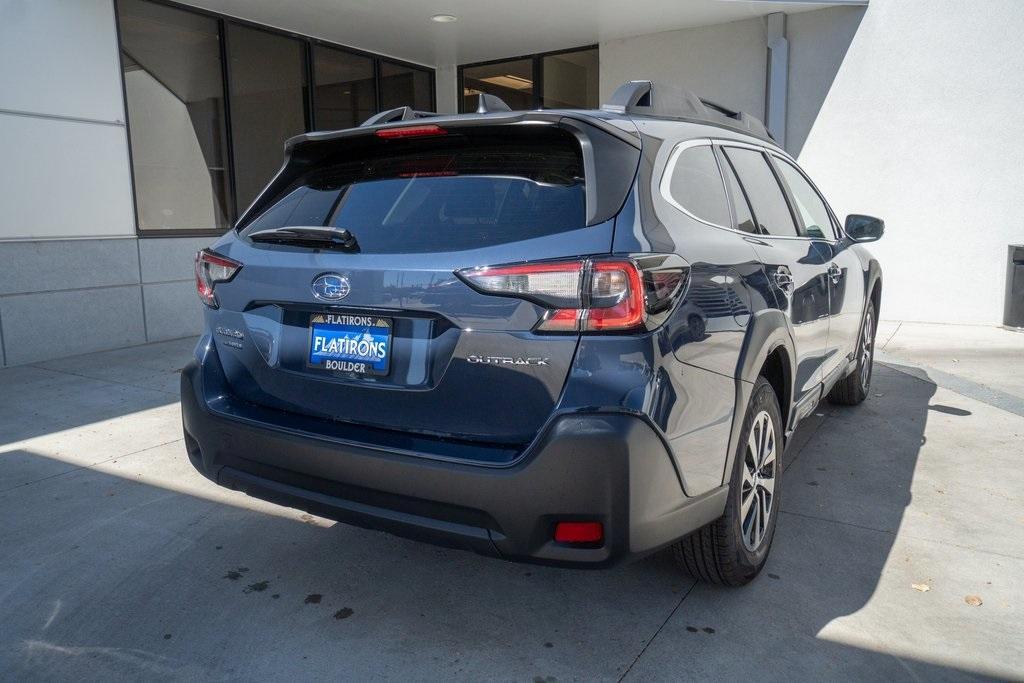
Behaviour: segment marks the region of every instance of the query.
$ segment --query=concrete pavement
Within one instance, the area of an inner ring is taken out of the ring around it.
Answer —
[[[882,350],[890,366],[877,366],[871,398],[854,410],[823,404],[788,448],[780,526],[766,571],[750,586],[734,591],[693,583],[663,555],[610,571],[575,571],[511,564],[341,525],[218,488],[190,469],[181,440],[176,373],[190,353],[191,339],[0,370],[0,679],[320,679],[657,680],[749,678],[786,681],[812,679],[968,680],[987,676],[1024,679],[1024,470],[1021,466],[1024,420],[1012,372],[1024,361],[1024,335],[983,328],[941,326],[941,349],[911,335]],[[968,354],[987,338],[998,340],[998,354]],[[899,327],[882,327],[879,345],[901,340]],[[958,361],[936,368],[950,352]]]

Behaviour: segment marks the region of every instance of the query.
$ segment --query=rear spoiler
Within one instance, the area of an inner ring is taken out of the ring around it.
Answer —
[[[482,127],[550,125],[565,129],[576,137],[580,144],[587,186],[586,201],[588,226],[609,220],[618,213],[632,184],[639,163],[641,142],[635,128],[630,132],[602,118],[579,112],[543,111],[520,112],[502,111],[455,115],[435,115],[402,107],[376,115],[357,128],[335,131],[313,132],[292,137],[285,142],[285,161],[270,183],[241,215],[235,225],[236,230],[242,228],[267,208],[302,175],[347,142],[374,145],[379,139],[375,133],[383,129],[409,126],[411,122],[429,118],[430,123],[452,131]]]

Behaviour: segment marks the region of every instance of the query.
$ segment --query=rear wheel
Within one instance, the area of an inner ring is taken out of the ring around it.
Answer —
[[[856,405],[864,401],[868,395],[872,373],[875,335],[875,315],[874,304],[869,300],[858,344],[856,369],[833,387],[828,395],[828,399],[830,403],[841,405]]]
[[[726,509],[722,517],[680,541],[673,550],[678,565],[694,577],[709,582],[732,586],[743,585],[754,579],[765,563],[773,538],[778,517],[782,451],[782,420],[776,395],[771,385],[759,376],[749,402],[733,467]]]

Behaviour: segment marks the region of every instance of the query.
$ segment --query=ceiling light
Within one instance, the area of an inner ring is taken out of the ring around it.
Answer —
[[[436,14],[431,17],[432,21],[440,23],[450,23],[458,21],[458,17],[448,14]]]

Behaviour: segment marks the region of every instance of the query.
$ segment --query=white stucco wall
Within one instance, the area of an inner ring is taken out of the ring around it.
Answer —
[[[1007,242],[1024,242],[1024,138],[1015,131],[1024,103],[1024,1],[1004,0],[871,0],[870,6],[825,9],[789,15],[786,34],[790,44],[787,143],[841,215],[852,212],[879,215],[886,220],[888,235],[870,248],[881,259],[885,273],[883,316],[888,319],[997,324],[1001,319]],[[708,98],[760,116],[764,113],[766,43],[763,19],[601,42],[601,94],[605,99],[620,82],[634,77],[674,81]]]
[[[789,17],[788,36],[791,43],[790,143],[807,136],[798,157],[840,213],[855,212],[879,215],[886,220],[887,235],[872,248],[885,267],[884,318],[910,320],[993,323],[1001,321],[1007,242],[1024,242],[1024,138],[1018,131],[1024,96],[1024,3],[1014,0],[873,0],[867,10],[828,9]],[[854,28],[855,33],[827,91],[812,73],[836,58],[837,48]],[[855,28],[855,13],[864,14]],[[822,101],[815,114],[815,99]]]
[[[134,234],[134,217],[112,0],[0,0],[0,149],[4,149],[0,172],[0,239],[111,236]]]
[[[764,113],[766,53],[767,48],[765,23],[761,18],[738,22],[603,41],[600,45],[600,91],[602,101],[606,100],[617,87],[627,80],[645,79],[674,82],[715,102],[762,117]]]

